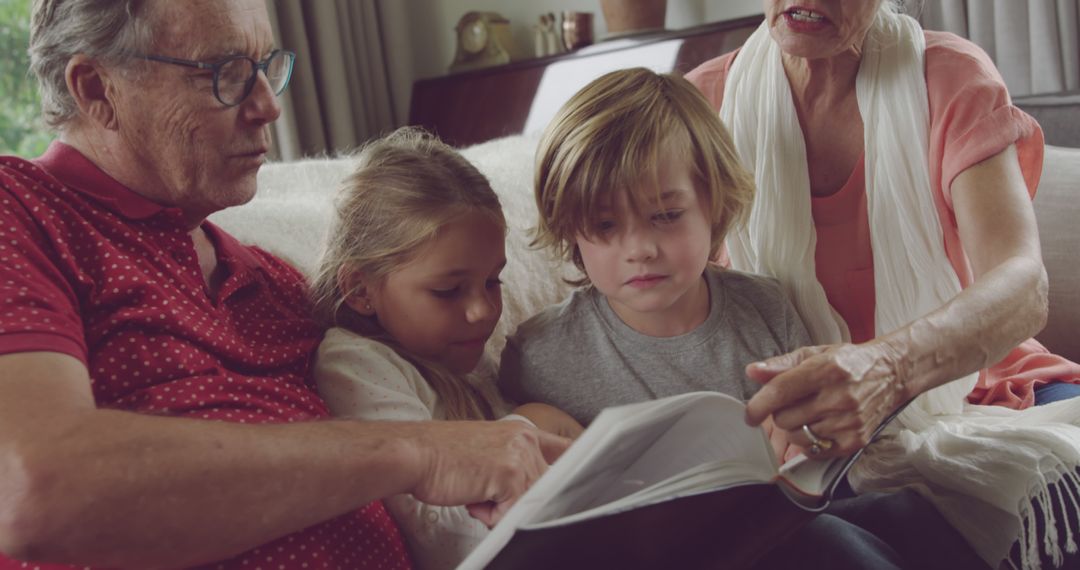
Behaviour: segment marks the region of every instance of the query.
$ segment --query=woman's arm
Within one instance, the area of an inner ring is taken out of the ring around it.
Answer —
[[[1047,313],[1047,278],[1042,262],[1035,218],[1013,146],[959,174],[952,184],[953,203],[962,243],[973,270],[974,282],[941,308],[893,332],[863,344],[810,347],[747,367],[749,377],[767,384],[748,402],[747,421],[756,426],[772,413],[777,426],[793,431],[808,423],[816,435],[836,441],[832,454],[848,454],[868,443],[870,435],[885,417],[902,403],[930,389],[998,362],[1014,347],[1043,328]]]
[[[1048,312],[1048,282],[1042,258],[1034,211],[1020,169],[1015,148],[1011,146],[1000,153],[963,171],[952,183],[953,204],[962,245],[972,267],[974,283],[939,310],[886,338],[901,351],[911,369],[903,372],[910,379],[913,396],[958,377],[997,363],[1021,342],[1035,335],[1045,326]]]

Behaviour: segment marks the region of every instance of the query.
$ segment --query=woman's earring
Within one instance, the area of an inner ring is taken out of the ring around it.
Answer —
[[[372,306],[371,306],[370,302],[366,302],[365,305],[365,310],[370,311],[372,310]]]

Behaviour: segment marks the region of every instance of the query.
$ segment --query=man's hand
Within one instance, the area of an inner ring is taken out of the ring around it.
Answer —
[[[419,481],[411,492],[416,499],[430,504],[450,506],[468,504],[470,513],[490,527],[497,523],[512,505],[570,445],[569,439],[547,433],[520,422],[425,422],[420,458],[422,467]]]

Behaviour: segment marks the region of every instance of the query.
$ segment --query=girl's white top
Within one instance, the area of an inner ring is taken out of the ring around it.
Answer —
[[[329,329],[319,348],[315,369],[315,378],[320,395],[324,398],[333,416],[373,421],[421,421],[446,419],[440,398],[414,366],[386,345],[340,328]],[[423,570],[454,569],[488,533],[487,527],[468,513],[465,507],[442,507],[425,504],[408,495],[397,495],[383,500],[389,512],[401,529],[414,565]],[[481,392],[498,415],[505,415],[508,407],[489,380],[492,374],[473,374],[469,379]],[[511,415],[503,417],[532,423],[520,416]]]

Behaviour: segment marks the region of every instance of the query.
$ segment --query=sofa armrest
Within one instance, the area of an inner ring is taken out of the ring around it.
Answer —
[[[1053,352],[1076,362],[1080,362],[1080,149],[1066,148],[1047,145],[1043,172],[1034,202],[1044,262],[1049,278],[1049,317],[1047,325],[1036,338]]]

